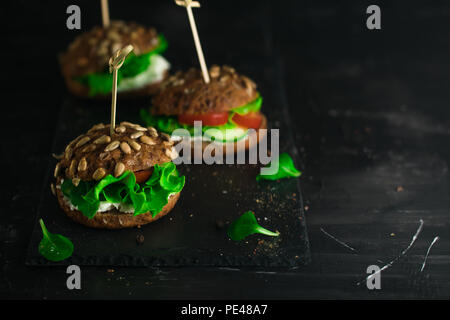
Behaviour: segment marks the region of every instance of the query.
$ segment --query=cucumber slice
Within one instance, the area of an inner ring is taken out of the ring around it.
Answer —
[[[240,140],[247,136],[248,130],[247,128],[238,127],[233,125],[224,125],[219,127],[210,127],[204,130],[204,136],[214,141],[225,142],[232,142]]]

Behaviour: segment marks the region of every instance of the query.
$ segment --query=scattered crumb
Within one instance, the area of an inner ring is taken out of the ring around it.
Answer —
[[[403,186],[397,186],[396,189],[397,192],[403,192],[404,190]]]
[[[140,234],[138,236],[137,234],[136,240],[137,244],[143,244],[145,239],[144,236],[145,235]]]
[[[107,269],[107,272],[109,273],[113,273],[116,271],[113,269]]]
[[[395,233],[391,233],[390,236],[394,237],[395,235]]]
[[[309,210],[309,206],[307,205],[305,205],[304,208],[305,211],[308,211]]]

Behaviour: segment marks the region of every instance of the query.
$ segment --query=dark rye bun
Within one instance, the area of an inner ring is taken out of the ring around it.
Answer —
[[[153,127],[144,128],[139,125],[126,122],[121,122],[115,129],[115,133],[110,137],[110,125],[99,124],[95,125],[85,134],[81,135],[69,143],[56,166],[54,172],[57,184],[56,191],[60,205],[69,217],[88,226],[99,228],[122,228],[145,224],[151,222],[168,213],[174,207],[179,195],[175,195],[169,199],[169,203],[165,206],[162,212],[153,218],[150,213],[135,216],[114,210],[97,214],[91,219],[86,218],[82,213],[76,210],[71,210],[69,205],[65,202],[59,187],[62,179],[70,179],[74,185],[78,185],[80,181],[98,181],[110,174],[117,177],[126,171],[134,172],[151,169],[156,164],[166,163],[177,157],[173,142],[168,135],[159,132]]]
[[[89,89],[73,79],[91,73],[100,72],[104,72],[108,67],[109,58],[119,49],[130,44],[134,47],[133,53],[137,55],[141,55],[149,52],[156,48],[159,44],[158,34],[155,28],[147,28],[134,22],[112,21],[107,29],[98,25],[89,31],[78,36],[69,46],[66,52],[62,53],[59,57],[61,71],[67,85],[68,89],[72,94],[82,97],[86,97],[93,98],[88,94]],[[143,95],[155,93],[159,88],[160,82],[151,84],[146,87],[140,89],[127,91],[128,95]],[[102,98],[109,97],[109,95],[99,95],[95,98]],[[126,97],[125,91],[120,94]]]
[[[210,83],[206,84],[203,79],[201,71],[197,69],[191,69],[186,72],[178,72],[161,83],[161,91],[153,97],[151,112],[155,115],[166,115],[197,114],[228,111],[233,108],[242,106],[254,100],[258,97],[258,93],[256,89],[256,84],[246,76],[240,75],[232,67],[226,66],[221,67],[214,65],[209,69],[210,79]]]

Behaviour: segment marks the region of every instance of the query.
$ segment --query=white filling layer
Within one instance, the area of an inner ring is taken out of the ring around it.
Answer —
[[[131,78],[122,78],[119,85],[117,89],[119,92],[122,91],[133,90],[142,88],[150,84],[158,82],[163,80],[164,75],[165,71],[170,68],[170,64],[163,56],[156,54],[151,54],[149,60],[150,58],[150,64],[147,70]]]
[[[114,208],[121,212],[128,213],[134,213],[134,208],[131,204],[115,203],[105,202],[107,201],[101,201],[97,213],[105,212],[114,209]],[[78,210],[78,207],[72,204],[71,200],[63,194],[62,194],[64,200],[71,210]],[[57,189],[61,189],[61,185],[58,185],[56,187]],[[174,195],[173,193],[169,195],[169,199],[170,198]],[[61,183],[61,184],[65,181],[62,178]]]

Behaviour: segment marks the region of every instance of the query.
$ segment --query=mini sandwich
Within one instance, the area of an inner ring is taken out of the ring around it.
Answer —
[[[110,136],[110,126],[101,124],[95,125],[86,133],[69,143],[55,168],[54,175],[56,179],[56,185],[51,185],[61,207],[68,216],[75,221],[90,227],[114,229],[138,226],[152,222],[169,213],[176,203],[185,182],[185,177],[179,175],[175,165],[172,161],[177,155],[169,136],[159,132],[154,128],[146,128],[123,121],[115,130],[114,134]]]
[[[162,83],[160,92],[153,97],[152,105],[149,111],[141,110],[141,116],[148,124],[156,127],[163,132],[170,134],[176,129],[182,128],[187,130],[193,135],[194,121],[202,121],[202,145],[203,149],[211,142],[234,146],[234,150],[247,149],[256,145],[266,135],[260,129],[267,129],[267,119],[260,111],[262,103],[262,98],[256,88],[256,84],[246,76],[238,74],[233,67],[225,66],[212,66],[209,71],[210,81],[207,85],[203,79],[201,71],[196,69],[191,69],[186,72],[179,72],[169,78]],[[193,145],[194,139],[190,139]]]
[[[126,23],[122,21],[112,21],[107,28],[98,26],[76,38],[70,45],[67,51],[60,55],[60,63],[63,76],[70,92],[80,97],[101,98],[109,97],[112,86],[112,76],[108,70],[108,60],[117,50],[130,44],[134,47],[133,53],[128,56],[118,74],[118,92],[126,96],[139,96],[152,94],[159,89],[159,85],[167,76],[170,65],[166,59],[161,55],[167,48],[167,43],[164,37],[158,34],[154,28],[147,28],[135,23]]]

